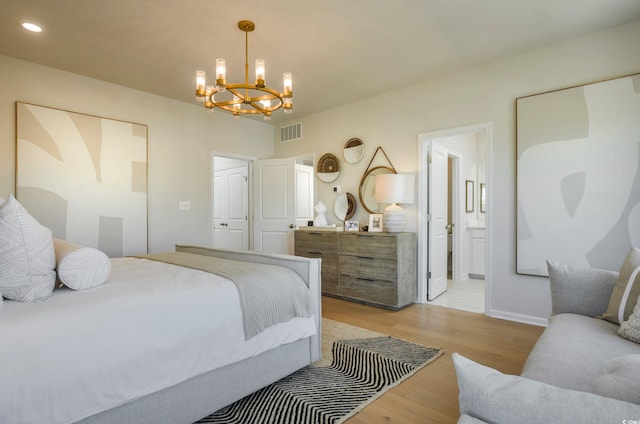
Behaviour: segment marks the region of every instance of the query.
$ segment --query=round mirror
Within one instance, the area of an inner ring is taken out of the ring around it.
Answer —
[[[346,162],[352,164],[356,163],[360,161],[364,155],[365,150],[364,145],[361,139],[357,138],[352,138],[344,145],[343,155]]]
[[[375,176],[382,174],[394,174],[396,173],[392,168],[384,166],[377,166],[367,171],[363,176],[360,182],[359,191],[359,196],[362,206],[370,213],[381,213],[378,202],[375,199]]]

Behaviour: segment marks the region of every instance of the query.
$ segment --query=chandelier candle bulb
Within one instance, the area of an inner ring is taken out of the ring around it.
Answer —
[[[196,100],[201,101],[199,102],[205,101],[204,96],[205,98],[205,86],[206,82],[205,77],[205,72],[201,70],[197,70],[199,71],[196,71]]]
[[[226,70],[226,64],[225,59],[217,58],[216,61],[216,88],[218,92],[224,92],[226,89],[226,82],[225,78]]]
[[[285,104],[287,99],[291,100],[292,94],[292,75],[290,72],[287,72],[283,73],[283,82],[284,90]]]
[[[215,100],[214,97],[215,87],[210,85],[206,85],[205,103],[205,107],[210,110],[214,110],[214,104]]]
[[[256,86],[260,87],[264,87],[265,85],[265,72],[266,74],[265,67],[265,63],[263,59],[257,59],[256,58],[255,63],[255,64]]]

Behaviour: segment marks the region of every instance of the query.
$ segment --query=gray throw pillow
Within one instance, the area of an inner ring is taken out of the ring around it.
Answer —
[[[578,267],[547,261],[550,282],[552,306],[552,314],[571,313],[594,317],[606,311],[612,291],[618,277],[618,273],[611,271],[592,268]]]

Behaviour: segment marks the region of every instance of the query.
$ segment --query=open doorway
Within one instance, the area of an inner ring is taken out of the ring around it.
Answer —
[[[489,311],[490,274],[487,270],[488,257],[487,240],[490,208],[487,195],[490,184],[487,172],[491,134],[491,124],[482,124],[420,135],[419,206],[420,215],[427,218],[419,221],[419,302],[482,313]],[[439,243],[434,234],[447,235]],[[446,282],[437,279],[438,275],[446,276]]]

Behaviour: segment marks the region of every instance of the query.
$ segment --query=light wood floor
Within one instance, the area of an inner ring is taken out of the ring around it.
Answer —
[[[442,294],[432,301],[428,302],[428,304],[479,313],[484,313],[485,309],[485,280],[469,278],[461,281],[448,280],[447,285],[447,291]]]
[[[346,422],[350,424],[405,423],[455,423],[459,416],[457,382],[451,354],[457,352],[471,359],[509,374],[519,374],[529,352],[542,332],[544,328],[490,318],[480,314],[421,304],[413,305],[398,312],[394,312],[323,296],[323,317],[347,323],[432,347],[444,348],[445,354],[387,393]]]

